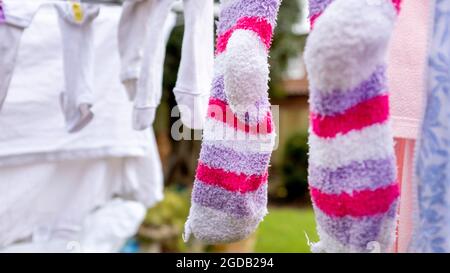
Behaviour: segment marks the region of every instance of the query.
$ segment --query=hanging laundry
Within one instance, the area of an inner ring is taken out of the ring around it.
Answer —
[[[94,47],[93,41],[94,37],[92,23],[99,13],[99,7],[95,5],[82,4],[78,2],[70,1],[54,4],[59,14],[59,24],[62,36],[65,89],[61,94],[60,100],[66,123],[67,130],[72,133],[80,131],[92,121],[94,115],[91,110],[93,99],[93,80],[94,74],[93,70],[94,58]]]
[[[175,0],[130,0],[125,2],[119,32],[119,39],[122,62],[122,74],[121,78],[128,91],[130,99],[134,100],[135,106],[133,117],[134,128],[138,130],[144,130],[150,127],[154,121],[156,109],[160,102],[161,96],[162,75],[166,37],[164,33],[171,24],[170,10]],[[185,23],[185,32],[183,40],[183,49],[178,78],[174,93],[181,112],[181,119],[186,126],[196,129],[201,128],[206,113],[208,96],[212,78],[214,25],[213,4],[212,0],[193,1],[183,0]]]
[[[416,163],[415,170],[418,187],[418,214],[415,220],[415,229],[410,247],[410,252],[431,252],[435,253],[450,252],[450,199],[449,192],[450,184],[449,154],[450,132],[449,124],[450,110],[450,34],[448,30],[450,23],[450,1],[442,0],[435,0],[432,7],[433,21],[432,33],[430,40],[428,59],[426,105],[420,136],[416,147]]]
[[[275,138],[275,132],[269,105],[267,81],[268,77],[268,54],[281,0],[232,0],[221,2],[221,12],[219,17],[217,44],[213,83],[203,135],[203,141],[192,194],[190,214],[185,225],[185,241],[192,234],[198,239],[208,243],[227,243],[241,240],[253,233],[267,212],[268,166]],[[233,111],[234,108],[247,113],[243,116]]]
[[[43,1],[30,0],[28,1],[13,1],[15,0],[6,1],[6,0],[0,3],[0,83],[0,112],[1,110],[7,95],[9,87],[13,74],[19,47],[23,31],[30,25],[35,15],[39,9]]]
[[[313,29],[308,38],[305,53],[305,60],[309,76],[310,88],[311,127],[310,132],[309,180],[310,190],[316,217],[320,242],[312,245],[312,252],[350,252],[389,251],[394,239],[399,190],[397,182],[393,139],[389,121],[389,105],[385,73],[386,68],[385,59],[388,45],[399,8],[400,1],[394,0],[369,1],[351,0],[337,0],[333,1],[311,0],[310,4]]]
[[[112,244],[117,239],[122,240],[134,233],[141,222],[139,206],[129,206],[134,200],[148,208],[163,200],[163,173],[153,130],[139,131],[132,130],[131,119],[125,117],[131,116],[133,107],[126,99],[126,92],[118,77],[120,73],[120,62],[117,43],[117,29],[122,8],[116,5],[100,5],[101,12],[93,22],[95,33],[94,83],[95,89],[94,103],[96,116],[92,123],[77,134],[68,134],[57,100],[64,84],[63,54],[60,29],[58,21],[59,15],[53,4],[43,5],[22,37],[13,79],[11,83],[7,102],[0,116],[0,205],[0,251],[46,251],[77,251],[66,244],[74,240],[82,243],[82,250],[100,247],[102,252],[108,242],[112,246],[107,251],[119,251],[120,244]],[[60,248],[49,249],[48,245],[53,245],[54,240],[61,240]],[[117,198],[124,200],[120,206],[115,206]],[[116,215],[108,213],[113,205]]]
[[[123,3],[121,19],[119,23],[118,36],[119,52],[121,59],[121,80],[127,90],[130,100],[134,100],[137,90],[137,82],[141,72],[142,61],[144,48],[144,43],[149,35],[149,23],[148,25],[149,17],[157,2],[153,0],[127,0]],[[167,2],[171,2],[174,0],[169,0]]]
[[[156,114],[156,109],[160,102],[162,94],[162,87],[165,52],[166,45],[170,34],[175,24],[175,14],[171,13],[171,8],[174,0],[164,0],[160,1],[148,0],[140,0],[136,1],[130,0],[124,3],[123,10],[119,27],[119,48],[122,60],[122,74],[121,78],[128,92],[130,100],[135,101],[135,107],[133,111],[133,127],[137,130],[144,130],[148,128],[153,124]]]

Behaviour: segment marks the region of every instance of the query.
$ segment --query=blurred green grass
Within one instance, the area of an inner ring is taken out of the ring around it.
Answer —
[[[255,251],[260,253],[264,252],[277,253],[309,253],[310,249],[307,243],[305,232],[308,234],[309,239],[313,242],[318,241],[313,210],[306,208],[285,208],[271,207],[268,214],[260,225],[258,232],[258,236]]]

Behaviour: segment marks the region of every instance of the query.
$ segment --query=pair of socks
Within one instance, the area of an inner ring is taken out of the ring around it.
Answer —
[[[71,133],[77,132],[81,130],[91,122],[94,116],[91,110],[93,102],[93,96],[94,42],[93,22],[99,13],[99,7],[94,5],[84,4],[73,2],[66,2],[62,3],[56,3],[55,7],[59,15],[59,25],[62,37],[64,77],[65,81],[65,89],[60,96],[60,103],[64,114],[67,131]]]
[[[184,239],[187,241],[191,235],[202,241],[212,244],[234,242],[244,239],[253,233],[267,213],[268,168],[275,137],[275,130],[270,109],[268,94],[268,82],[269,76],[268,55],[281,0],[222,0],[218,25],[216,53],[213,82],[203,134],[203,141],[192,194],[190,213],[185,225]]]
[[[136,130],[144,130],[150,127],[154,121],[156,109],[160,102],[161,96],[163,66],[167,36],[174,20],[171,16],[171,10],[174,0],[129,0],[124,3],[122,16],[119,28],[119,48],[122,61],[122,68],[121,79],[127,90],[130,99],[134,101],[133,125]],[[177,83],[174,91],[181,113],[181,119],[186,126],[196,129],[201,128],[206,114],[207,98],[212,75],[213,57],[213,0],[185,0],[183,3],[185,19],[185,32],[183,42],[183,49]]]
[[[310,0],[310,17],[313,29],[308,38],[305,53],[305,59],[310,85],[310,95],[309,180],[310,190],[316,217],[320,242],[312,244],[312,252],[390,252],[394,238],[399,191],[397,179],[393,137],[389,120],[389,100],[386,82],[386,55],[388,46],[400,6],[400,0],[363,1],[359,0]]]

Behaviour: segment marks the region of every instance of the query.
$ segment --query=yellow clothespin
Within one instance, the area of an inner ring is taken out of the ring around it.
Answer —
[[[80,0],[71,0],[71,6],[75,21],[78,23],[80,23],[83,21],[84,15],[83,7],[82,6]]]

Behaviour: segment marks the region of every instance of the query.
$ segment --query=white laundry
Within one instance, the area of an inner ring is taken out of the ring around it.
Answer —
[[[144,130],[152,126],[155,118],[156,109],[161,102],[162,93],[164,62],[166,53],[166,47],[170,34],[174,27],[176,22],[176,15],[170,11],[172,6],[173,0],[157,1],[150,15],[148,34],[147,38],[144,44],[145,45],[141,72],[137,87],[137,92],[135,100],[135,107],[133,113],[133,122],[135,130]]]
[[[183,0],[185,24],[185,29],[183,41],[182,56],[176,85],[174,89],[174,93],[178,104],[183,124],[192,129],[201,129],[206,116],[211,85],[213,75],[214,53],[214,0]]]
[[[123,197],[117,198],[132,178],[127,173],[140,172],[133,162],[122,158],[78,160],[64,162],[35,164],[8,168],[0,168],[0,175],[5,179],[0,185],[2,192],[0,211],[0,251],[7,252],[17,251],[24,252],[45,252],[49,251],[64,252],[115,252],[119,251],[126,239],[134,235],[144,217],[146,205]],[[149,206],[160,200],[163,196],[154,196]],[[33,175],[33,180],[22,174],[23,171]],[[151,162],[147,159],[147,168],[151,169]],[[144,174],[151,176],[151,171]]]
[[[18,50],[20,45],[23,31],[30,25],[35,15],[39,9],[43,1],[22,1],[7,0],[1,2],[0,37],[0,112],[7,95],[11,79],[14,72]]]
[[[118,196],[125,201],[136,201],[149,208],[163,198],[163,174],[153,130],[139,131],[133,130],[131,119],[133,105],[126,100],[126,92],[120,81],[120,61],[117,42],[117,29],[122,8],[115,6],[101,6],[101,13],[92,23],[95,30],[94,51],[94,97],[93,110],[96,115],[91,124],[75,135],[66,131],[58,99],[64,84],[61,32],[58,26],[58,13],[52,5],[44,5],[23,35],[18,54],[15,72],[11,81],[9,94],[0,117],[0,251],[21,248],[22,251],[66,248],[68,242],[76,240],[78,235],[99,231],[84,229],[86,218]],[[122,221],[129,221],[130,217],[124,217]]]
[[[66,127],[69,132],[78,132],[90,123],[93,118],[93,114],[91,110],[93,102],[94,54],[93,41],[94,37],[93,28],[93,20],[99,15],[99,7],[95,5],[84,4],[68,2],[55,3],[55,6],[59,14],[59,26],[61,31],[63,52],[63,59],[65,86],[60,98],[61,107],[63,111],[66,123]],[[74,7],[81,9],[78,14]]]

